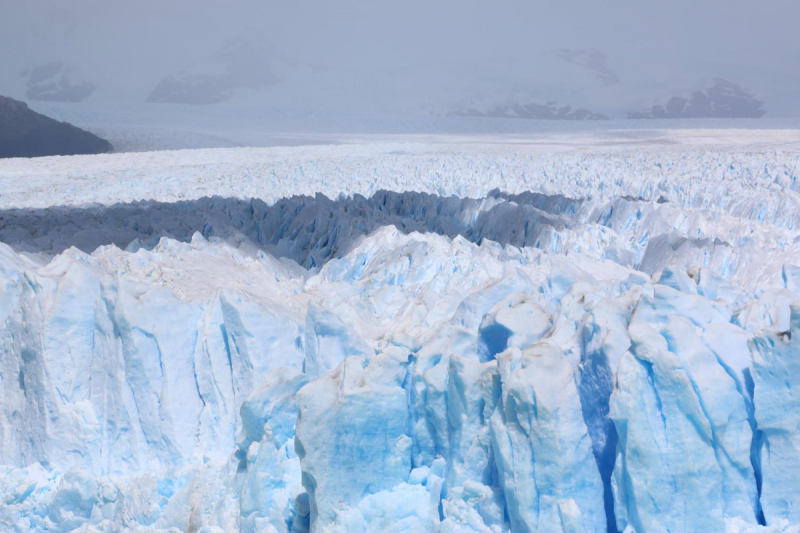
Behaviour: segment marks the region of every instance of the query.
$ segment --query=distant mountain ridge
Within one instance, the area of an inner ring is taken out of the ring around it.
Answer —
[[[642,111],[629,113],[627,118],[636,119],[690,118],[759,118],[766,114],[763,101],[757,99],[749,92],[737,84],[722,79],[714,78],[712,86],[703,91],[696,91],[688,98],[677,96],[672,97],[664,106],[656,105]]]
[[[605,120],[609,119],[604,115],[581,108],[574,109],[569,105],[560,105],[552,100],[543,104],[539,103],[520,104],[516,103],[495,106],[485,111],[480,111],[474,108],[454,111],[446,113],[450,116],[508,118],[551,120]]]
[[[230,42],[205,61],[163,79],[147,97],[147,103],[172,103],[202,105],[218,103],[227,100],[239,89],[257,89],[277,82],[279,78],[274,72],[267,55],[255,47],[245,38],[238,38]]]
[[[26,96],[29,100],[40,101],[71,102],[81,102],[87,99],[97,88],[96,84],[80,78],[71,68],[60,62],[52,62],[35,67],[27,74],[26,91]]]
[[[60,122],[33,111],[23,102],[0,95],[0,158],[49,156],[58,155],[97,154],[113,151],[113,147],[109,142],[93,134],[65,122]]]

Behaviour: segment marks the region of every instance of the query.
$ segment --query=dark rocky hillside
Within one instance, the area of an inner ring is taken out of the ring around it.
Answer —
[[[113,146],[107,141],[93,134],[67,123],[57,121],[30,109],[25,103],[6,97],[0,96],[0,158],[107,153],[113,150]]]

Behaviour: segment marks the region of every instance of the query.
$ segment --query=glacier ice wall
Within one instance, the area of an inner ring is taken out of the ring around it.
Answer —
[[[368,197],[295,197],[273,202],[217,198],[171,203],[145,202],[104,206],[8,209],[0,216],[0,529],[12,531],[681,531],[799,531],[800,518],[800,347],[800,243],[794,211],[753,203],[701,205],[675,187],[654,198],[610,194],[586,197],[492,191],[480,199],[382,191]],[[750,184],[760,199],[782,196],[780,205],[794,205],[793,179]]]

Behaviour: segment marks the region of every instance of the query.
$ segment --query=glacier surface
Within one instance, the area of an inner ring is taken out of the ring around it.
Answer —
[[[66,158],[1,164],[0,231],[0,529],[11,531],[122,531],[264,532],[341,531],[546,532],[655,531],[800,532],[800,265],[800,153],[774,149],[678,150],[536,155],[517,148],[478,147],[474,150],[361,146],[203,152]]]

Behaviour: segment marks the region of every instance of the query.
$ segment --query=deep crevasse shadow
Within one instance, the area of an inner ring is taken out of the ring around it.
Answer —
[[[509,195],[493,190],[486,199],[443,197],[424,193],[380,191],[368,199],[360,195],[332,200],[322,195],[313,197],[301,196],[283,199],[270,206],[258,199],[247,200],[215,197],[170,203],[151,201],[88,207],[57,206],[41,209],[12,209],[0,211],[0,241],[20,252],[57,254],[72,246],[90,254],[100,246],[113,244],[122,249],[153,248],[162,236],[188,243],[197,231],[207,238],[216,237],[239,246],[251,246],[276,256],[289,258],[307,268],[319,267],[329,260],[346,254],[360,238],[383,226],[393,225],[405,233],[430,232],[453,238],[459,235],[477,244],[486,238],[504,245],[542,247],[552,233],[568,227],[582,200],[531,193]]]

